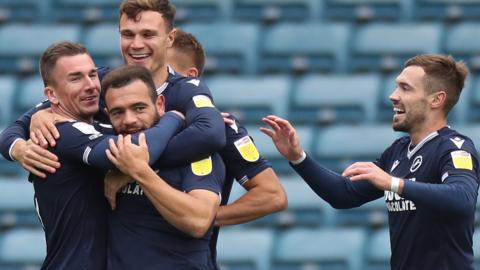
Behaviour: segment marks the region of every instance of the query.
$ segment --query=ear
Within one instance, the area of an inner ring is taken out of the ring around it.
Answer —
[[[171,48],[173,45],[175,38],[177,30],[178,29],[174,28],[168,33],[167,40],[167,48]]]
[[[164,116],[163,115],[165,112],[165,97],[163,95],[159,95],[157,98],[156,103],[157,110],[160,116]]]
[[[188,68],[187,72],[186,76],[187,74],[187,77],[198,77],[199,73],[198,69],[194,67],[190,67],[192,68]]]
[[[432,94],[431,103],[431,108],[434,109],[443,108],[445,104],[447,96],[447,93],[444,91],[439,91]]]
[[[52,87],[50,86],[48,86],[44,88],[44,93],[46,97],[47,95],[48,100],[52,103],[50,104],[58,105],[59,103],[59,99],[57,97],[56,93]]]

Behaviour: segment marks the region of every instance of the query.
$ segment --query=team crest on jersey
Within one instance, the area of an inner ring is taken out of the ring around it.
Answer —
[[[204,95],[197,95],[192,98],[196,107],[198,108],[209,107],[214,107],[214,106],[211,100],[208,96]]]
[[[243,159],[250,162],[254,162],[258,160],[260,156],[259,152],[250,137],[247,135],[238,140],[234,142],[234,144],[238,151],[241,155]]]
[[[422,163],[422,159],[423,159],[421,155],[418,156],[414,158],[416,159],[414,159],[411,167],[410,168],[410,172],[412,172],[412,173],[416,171],[421,167]]]
[[[471,154],[465,151],[461,150],[459,150],[451,152],[451,156],[453,161],[454,167],[457,169],[463,169],[472,170],[473,168],[473,164]]]
[[[208,158],[191,163],[191,167],[193,174],[197,175],[198,176],[204,176],[210,174],[212,171],[212,162],[211,157],[208,157]]]

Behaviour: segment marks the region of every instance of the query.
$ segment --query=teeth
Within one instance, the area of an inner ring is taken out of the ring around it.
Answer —
[[[404,111],[400,109],[396,108],[393,108],[393,111],[399,113],[403,113]]]
[[[134,58],[144,58],[149,56],[149,54],[132,54],[130,55]]]

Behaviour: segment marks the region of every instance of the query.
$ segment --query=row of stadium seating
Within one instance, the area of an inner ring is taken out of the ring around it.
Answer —
[[[388,226],[387,210],[385,204],[384,199],[380,198],[357,208],[346,210],[335,210],[324,201],[317,196],[299,176],[283,175],[279,175],[288,196],[289,206],[285,211],[267,216],[249,223],[241,226],[252,228],[269,228],[281,230],[288,228],[349,228],[353,227],[358,228],[374,229]],[[32,184],[27,181],[25,176],[16,177],[4,176],[0,178],[0,190],[5,194],[0,197],[0,230],[15,227],[37,227],[40,225],[33,205],[33,189]],[[232,193],[230,200],[232,202],[239,198],[246,191],[239,185],[235,184]],[[480,225],[480,201],[477,205],[476,225]]]
[[[205,79],[214,97],[216,105],[220,110],[230,112],[236,115],[243,124],[258,124],[263,116],[274,114],[285,117],[298,124],[333,124],[350,123],[357,124],[390,123],[393,115],[392,104],[388,97],[395,88],[395,78],[398,74],[393,74],[382,76],[377,73],[356,75],[310,75],[294,78],[290,76],[279,75],[267,76],[240,76],[222,75],[207,77]],[[17,77],[5,75],[0,77],[0,87],[2,94],[0,101],[0,126],[5,125],[45,99],[41,77],[37,75],[24,77]],[[456,124],[475,123],[480,122],[480,77],[471,77],[466,86],[459,103],[450,115],[451,122]]]
[[[218,261],[222,269],[235,270],[293,270],[308,269],[337,270],[389,270],[390,248],[389,234],[387,228],[369,232],[360,228],[330,228],[320,229],[298,228],[277,232],[267,229],[255,229],[234,228],[222,230],[219,237],[218,250]],[[0,235],[0,270],[18,270],[37,269],[42,262],[45,254],[45,245],[43,231],[39,229],[20,228],[7,231]],[[476,268],[480,267],[480,234],[474,234],[474,257]]]
[[[363,25],[355,25],[340,23],[305,23],[299,24],[289,23],[266,27],[250,23],[202,23],[183,25],[184,29],[195,34],[205,47],[207,54],[206,73],[258,74],[286,73],[295,74],[325,72],[330,73],[387,72],[398,71],[406,59],[416,54],[427,53],[448,53],[465,60],[473,71],[477,72],[480,68],[479,53],[480,45],[480,23],[467,22],[452,26],[435,23],[399,23],[393,24],[379,23]],[[52,43],[63,40],[69,40],[85,44],[99,66],[116,66],[122,63],[119,51],[119,40],[118,27],[115,23],[97,25],[90,27],[77,24],[20,24],[11,23],[0,26],[0,73],[29,73],[36,72],[39,55]]]
[[[269,23],[280,21],[312,21],[317,20],[340,21],[380,21],[429,20],[442,20],[449,21],[475,19],[480,18],[480,0],[365,0],[361,1],[349,0],[214,0],[171,0],[177,6],[177,19],[181,21],[220,21],[225,20],[248,21],[255,21]],[[52,21],[79,21],[85,23],[104,21],[116,21],[118,17],[118,8],[121,0],[2,0],[0,4],[0,21]]]

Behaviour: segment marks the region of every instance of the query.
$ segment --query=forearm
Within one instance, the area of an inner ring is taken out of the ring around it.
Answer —
[[[25,143],[28,138],[28,128],[25,128],[21,122],[18,119],[15,123],[8,127],[1,133],[0,138],[0,152],[4,158],[11,161],[16,160],[14,152],[13,154],[15,144],[22,140]]]
[[[215,219],[215,224],[218,226],[240,224],[262,217],[268,214],[274,213],[283,210],[287,207],[287,200],[285,192],[277,177],[271,168],[268,168],[263,171],[248,181],[244,186],[248,191],[236,201],[227,205],[220,206]]]
[[[172,167],[187,164],[196,160],[202,159],[223,148],[226,144],[225,133],[225,126],[223,122],[223,119],[218,111],[214,108],[208,108],[210,109],[205,109],[195,117],[192,118],[187,121],[187,127],[172,138],[160,160],[161,167]]]
[[[171,137],[178,132],[184,121],[179,116],[174,113],[166,113],[156,125],[144,131],[148,147],[150,160],[150,164],[155,163],[163,153]],[[109,138],[116,140],[117,136],[109,136],[100,141],[91,151],[87,158],[88,160],[88,164],[104,169],[109,170],[116,169],[112,162],[107,157],[105,151],[109,148],[108,141]],[[138,142],[138,134],[136,134],[132,137],[132,141],[136,143]]]
[[[404,180],[404,188],[401,196],[406,199],[413,201],[418,207],[424,207],[441,214],[442,215],[470,215],[474,212],[477,196],[478,185],[473,177],[468,174],[457,174],[459,175],[450,176],[441,184],[433,184]]]
[[[292,165],[292,168],[299,174],[315,193],[327,202],[333,207],[339,209],[343,209],[357,207],[365,203],[381,197],[384,191],[380,191],[367,181],[363,180],[355,181],[351,181],[347,178],[324,167],[315,161],[307,155],[307,158],[301,163],[297,165]]]
[[[158,211],[167,221],[178,229],[194,237],[200,238],[205,234],[212,224],[217,207],[212,207],[207,203],[200,199],[194,197],[189,194],[173,188],[162,179],[145,163],[142,169],[131,176],[140,184],[146,195]]]

